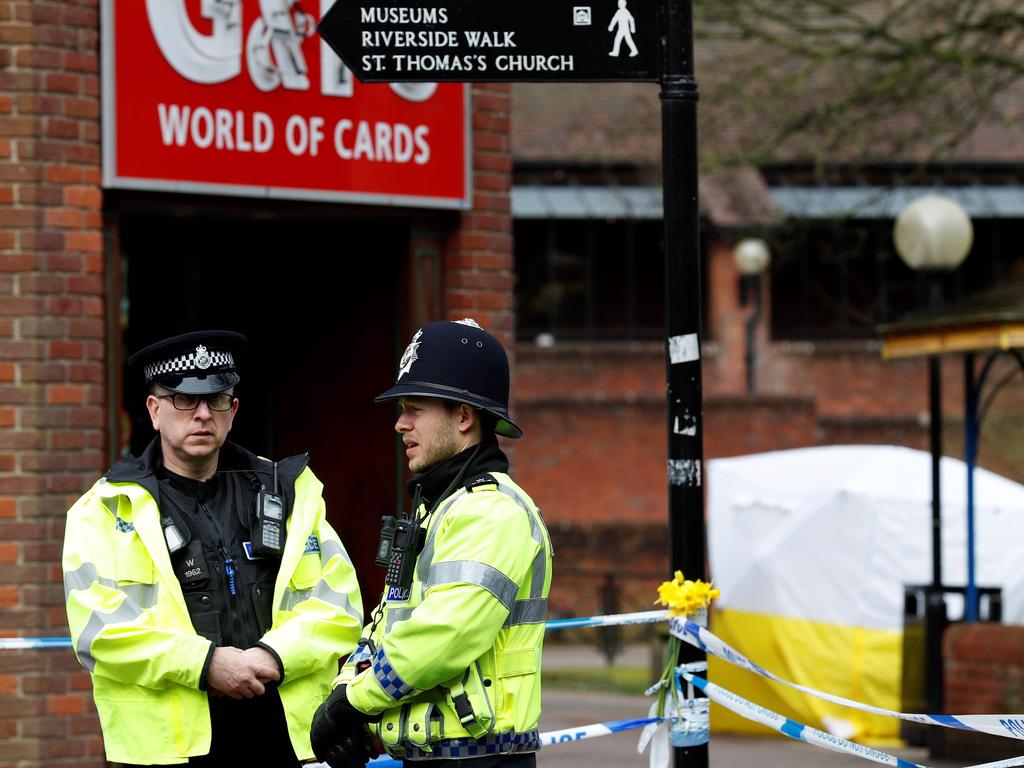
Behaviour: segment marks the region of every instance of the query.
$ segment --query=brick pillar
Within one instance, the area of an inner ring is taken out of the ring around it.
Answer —
[[[510,196],[512,161],[510,146],[510,87],[502,84],[477,84],[472,87],[473,123],[473,208],[463,213],[445,247],[445,301],[449,320],[470,316],[498,337],[507,348],[511,349],[514,336],[514,274]]]
[[[952,623],[943,634],[944,693],[945,712],[955,714],[979,714],[1020,713],[1024,708],[1024,627],[983,622],[974,624]],[[944,756],[974,763],[1008,758],[1021,754],[1020,742],[999,736],[956,730],[943,729],[941,743]],[[1003,721],[1019,735],[1024,732],[1024,719],[1010,717]]]
[[[104,464],[104,321],[100,149],[99,19],[96,0],[0,2],[0,634],[19,637],[68,635],[64,612],[60,559],[66,508],[100,474]],[[0,766],[102,765],[102,746],[87,677],[68,649],[0,651]]]

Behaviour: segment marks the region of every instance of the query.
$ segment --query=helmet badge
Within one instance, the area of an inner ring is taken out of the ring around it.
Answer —
[[[208,353],[207,347],[200,345],[196,347],[195,366],[201,370],[206,370],[211,366],[212,360]]]
[[[468,317],[461,320],[455,321],[456,323],[475,328],[482,330],[484,329],[473,319]]]
[[[399,381],[406,373],[409,372],[413,364],[418,358],[418,348],[420,344],[419,340],[423,332],[421,328],[415,334],[404,352],[400,361],[398,376]]]

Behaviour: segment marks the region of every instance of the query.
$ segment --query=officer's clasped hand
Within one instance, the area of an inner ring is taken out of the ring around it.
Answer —
[[[310,734],[311,744],[317,760],[327,763],[332,768],[362,768],[371,757],[375,756],[370,737],[365,725],[367,717],[348,702],[345,685],[339,685],[319,707],[313,716]]]

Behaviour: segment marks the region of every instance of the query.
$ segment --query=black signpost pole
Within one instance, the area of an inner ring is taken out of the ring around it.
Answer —
[[[670,561],[672,571],[681,570],[688,579],[705,578],[705,549],[701,353],[700,349],[701,285],[699,238],[697,119],[698,88],[694,75],[692,0],[660,0],[663,66],[661,77],[665,275],[665,302],[667,341],[668,454]],[[690,768],[707,768],[709,759],[708,743],[696,746],[674,748],[675,765]],[[682,644],[679,662],[705,661],[706,654],[687,644]]]

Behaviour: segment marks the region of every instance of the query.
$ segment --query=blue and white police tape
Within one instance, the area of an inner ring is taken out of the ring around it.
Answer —
[[[0,650],[20,650],[46,648],[71,648],[71,639],[63,637],[46,637],[42,638],[0,638]]]
[[[550,620],[546,624],[546,631],[575,628],[595,627],[664,622],[669,619],[667,610],[650,611],[624,614]],[[71,638],[55,638],[0,638],[0,650],[19,650],[49,648],[71,648]]]
[[[678,669],[681,676],[705,692],[709,699],[745,718],[766,726],[790,738],[827,749],[898,768],[925,768],[916,763],[827,733],[795,721],[747,700],[686,670],[683,664]],[[967,768],[1009,768],[1013,766],[1024,766],[1024,756],[999,761],[971,766]]]
[[[543,732],[539,735],[543,745],[555,745],[569,743],[645,727],[649,725],[661,722],[664,718],[654,717],[647,718],[627,719],[579,726],[555,731]],[[401,768],[401,762],[385,757],[372,760],[367,763],[368,768]],[[309,768],[315,768],[325,764],[314,764]]]
[[[745,718],[761,724],[791,738],[831,750],[852,755],[899,768],[924,768],[915,763],[866,746],[860,745],[791,720],[779,714],[751,702],[680,667],[679,671],[682,677],[704,691],[710,700],[721,705]]]
[[[600,627],[647,623],[656,623],[668,621],[668,610],[656,610],[651,611],[623,614],[550,620],[546,624],[545,629],[549,631],[563,629],[590,627]]]
[[[823,700],[853,709],[917,723],[986,733],[1018,739],[1024,739],[1024,714],[958,715],[902,713],[873,706],[821,691],[785,680],[754,663],[705,628],[693,622],[674,617],[670,621],[670,633],[710,654],[769,679]]]

